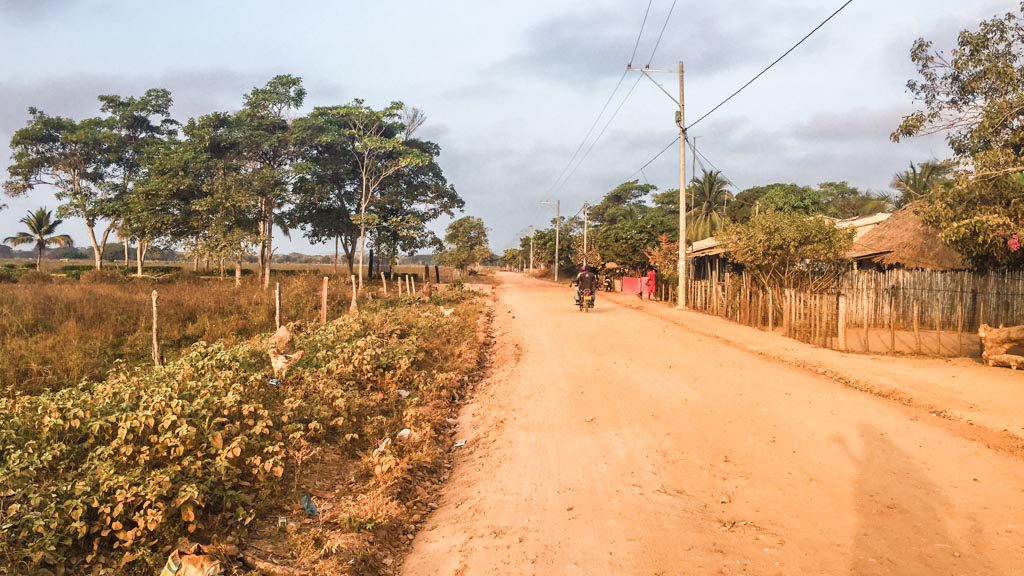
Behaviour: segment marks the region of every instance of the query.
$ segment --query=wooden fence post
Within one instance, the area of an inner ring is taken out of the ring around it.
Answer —
[[[388,290],[386,277],[384,272],[382,271],[380,274],[382,282],[384,294],[385,297],[389,296],[388,295]]]
[[[890,345],[890,353],[895,353],[895,295],[894,291],[890,288],[889,301],[889,311]]]
[[[158,336],[158,298],[159,298],[157,290],[153,290],[151,294],[152,306],[152,357],[154,365],[158,367],[162,365],[162,356],[160,350]]]
[[[441,282],[440,276],[439,267],[438,265],[434,265],[435,284],[440,284]]]
[[[281,292],[280,283],[276,281],[275,286],[275,327],[280,329],[281,323]]]
[[[416,292],[416,284],[414,276],[410,276],[410,280],[411,286],[410,295],[411,295],[415,296]]]
[[[770,287],[768,289],[768,326],[769,332],[774,332],[775,323],[774,322],[774,309],[773,294],[774,290]]]
[[[327,276],[324,276],[322,281],[321,304],[321,324],[326,324],[327,320],[328,287],[329,279]]]
[[[846,326],[846,319],[847,299],[845,294],[840,293],[838,296],[838,306],[837,329],[838,346],[840,350],[847,351]]]
[[[936,317],[935,321],[936,327],[936,338],[937,350],[936,355],[941,356],[942,355],[941,342],[941,307],[940,303],[936,300]]]
[[[915,338],[916,350],[918,354],[922,354],[922,341],[920,331],[920,306],[918,300],[915,298],[913,302],[913,329]]]
[[[355,275],[351,275],[352,290],[352,294],[350,306],[350,313],[358,313],[357,294],[357,283]]]

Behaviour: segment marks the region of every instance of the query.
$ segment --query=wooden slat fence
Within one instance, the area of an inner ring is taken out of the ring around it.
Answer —
[[[1024,272],[982,274],[963,272],[895,271],[858,271],[847,274],[835,289],[821,293],[782,289],[764,290],[746,274],[725,274],[721,280],[695,280],[689,284],[688,303],[692,309],[765,330],[772,330],[804,342],[835,349],[856,352],[915,354],[938,356],[976,356],[981,354],[977,331],[982,322],[994,326],[1024,325]],[[670,298],[666,284],[658,293]]]

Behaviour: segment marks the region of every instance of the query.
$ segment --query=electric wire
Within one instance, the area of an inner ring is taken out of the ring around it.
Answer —
[[[679,141],[679,136],[677,136],[653,157],[644,164],[635,172],[627,180],[633,180],[638,174],[642,174],[645,169]]]
[[[563,168],[554,182],[548,189],[547,194],[550,195],[559,185],[569,168],[574,162],[594,131],[623,82],[629,70],[623,72],[613,90],[608,97],[596,118],[574,152],[569,161]]]
[[[602,129],[592,141],[584,154],[561,183],[552,192],[558,192],[572,177],[581,165],[582,165],[608,128],[614,120],[639,83],[642,77],[638,77],[604,125]]]
[[[660,44],[668,24],[677,1],[678,0],[673,0],[658,37],[647,63],[646,67],[649,68],[652,62]]]
[[[636,39],[635,45],[627,67],[631,67],[635,58],[636,54],[648,17],[653,0],[649,0],[647,8],[645,12],[641,27]]]
[[[852,0],[847,0],[840,7],[785,52],[738,89],[710,110],[693,122],[686,126],[685,130],[692,128],[716,111],[776,65],[837,15],[854,1]]]

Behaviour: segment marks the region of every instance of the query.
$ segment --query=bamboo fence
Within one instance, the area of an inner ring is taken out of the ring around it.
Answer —
[[[703,279],[689,282],[688,304],[692,309],[762,329],[774,331],[804,342],[843,351],[944,356],[979,356],[981,346],[976,332],[982,323],[997,326],[1024,325],[1024,272],[981,274],[968,272],[892,271],[856,271],[845,275],[833,290],[819,293],[780,288],[769,290],[762,288],[746,273],[726,273],[718,279]],[[674,300],[666,285],[659,286],[658,295],[664,300]]]

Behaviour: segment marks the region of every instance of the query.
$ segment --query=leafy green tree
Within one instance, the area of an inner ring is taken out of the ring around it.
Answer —
[[[791,183],[776,183],[767,185],[751,187],[740,192],[729,203],[726,209],[726,215],[731,222],[742,223],[749,221],[755,215],[767,210],[790,211],[801,211],[807,213],[814,210],[820,210],[822,204],[820,196],[812,194],[808,188]]]
[[[769,210],[757,214],[745,223],[729,225],[723,236],[724,245],[732,261],[744,266],[763,287],[770,288],[800,288],[814,290],[832,282],[842,274],[848,263],[846,254],[852,245],[854,232],[837,228],[832,221],[820,216],[810,216],[800,213]]]
[[[72,238],[66,234],[55,235],[56,230],[63,221],[59,219],[53,220],[51,210],[41,207],[19,220],[28,228],[28,232],[19,232],[17,235],[5,238],[4,242],[13,246],[33,244],[36,252],[36,270],[41,270],[42,253],[50,246],[70,247],[74,244]]]
[[[951,169],[949,163],[933,161],[916,164],[910,163],[909,169],[898,173],[894,176],[891,186],[898,194],[894,202],[897,207],[901,207],[915,201],[927,198],[933,189],[950,181]]]
[[[523,260],[523,255],[520,249],[516,248],[506,248],[501,256],[500,261],[503,266],[510,268],[518,268]]]
[[[401,102],[395,102],[380,110],[375,110],[357,99],[352,103],[337,110],[342,115],[346,124],[346,132],[359,180],[359,196],[357,220],[360,230],[358,274],[360,290],[363,285],[363,278],[367,231],[378,222],[370,214],[370,210],[377,202],[382,188],[388,180],[404,170],[425,164],[430,161],[429,156],[414,146],[409,146],[409,133],[402,121],[402,114],[405,108]]]
[[[1010,249],[1008,245],[1015,235],[1019,238],[1024,237],[1024,175],[1016,175],[970,180],[960,180],[935,188],[926,201],[916,208],[925,223],[938,230],[941,240],[958,252],[976,269],[984,271],[1002,269],[1024,269],[1024,251]]]
[[[825,215],[839,219],[843,219],[867,216],[892,210],[892,206],[888,199],[884,196],[864,192],[844,181],[838,182],[823,182],[817,186],[822,195]]]
[[[260,217],[257,227],[258,239],[258,260],[261,283],[264,288],[269,288],[270,280],[274,228],[281,220],[277,217],[278,211],[288,203],[293,180],[292,163],[297,160],[299,150],[294,141],[294,132],[290,113],[302,107],[306,94],[300,78],[290,75],[277,75],[261,87],[253,89],[245,98],[244,107],[233,117],[232,130],[241,163],[240,177],[244,182],[243,189],[248,191]]]
[[[701,177],[692,181],[688,189],[689,203],[689,209],[687,213],[687,239],[692,242],[713,236],[724,227],[726,220],[725,212],[728,201],[732,196],[728,189],[731,184],[719,171],[711,171],[703,170]]]
[[[163,144],[177,132],[178,123],[169,117],[173,102],[170,92],[165,89],[149,89],[140,97],[109,95],[100,95],[101,112],[108,114],[103,127],[103,134],[109,162],[102,184],[109,194],[110,216],[116,223],[115,228],[124,245],[127,260],[129,239],[137,240],[137,274],[141,276],[147,249],[152,238],[147,232],[147,227],[135,222],[148,220],[149,213],[160,211],[161,207],[153,204],[150,195],[139,196],[138,184],[145,176],[145,171],[150,159]]]
[[[359,178],[347,133],[348,123],[341,107],[316,107],[311,113],[295,122],[296,139],[302,151],[301,160],[294,165],[297,176],[294,188],[293,203],[287,215],[293,226],[300,228],[311,242],[319,243],[335,240],[334,268],[337,273],[339,247],[344,253],[350,275],[355,273],[354,263],[360,232],[356,219],[359,203]]]
[[[76,121],[69,118],[48,115],[35,108],[29,108],[30,118],[26,126],[16,131],[11,141],[13,163],[7,168],[10,176],[3,186],[9,196],[22,195],[40,185],[51,185],[56,191],[56,197],[61,203],[57,210],[59,216],[76,216],[84,219],[93,251],[95,268],[100,269],[105,246],[116,221],[112,219],[110,199],[103,188],[104,173],[109,163],[108,147],[104,139],[104,120],[97,118]],[[108,220],[108,224],[97,238],[96,229],[101,220]]]
[[[921,38],[914,43],[910,55],[921,78],[908,81],[907,86],[916,101],[923,103],[923,108],[905,117],[890,137],[897,142],[904,138],[945,132],[947,142],[961,163],[972,165],[978,177],[994,176],[1024,171],[1024,132],[1021,128],[1020,112],[1024,107],[1024,3],[1017,13],[1013,12],[981,22],[976,30],[964,30],[958,35],[957,46],[949,56],[934,49],[932,42]]]
[[[439,250],[443,248],[442,242],[426,224],[442,216],[453,216],[455,212],[462,209],[465,203],[453,186],[449,184],[437,160],[441,151],[440,146],[433,142],[410,138],[413,132],[406,128],[406,146],[421,153],[423,162],[411,163],[383,183],[378,199],[373,208],[376,224],[372,231],[373,243],[382,259],[387,254],[393,267],[400,252],[410,253],[429,248]],[[417,115],[403,114],[403,121],[420,122],[424,117],[420,111]]]
[[[490,258],[491,254],[488,245],[487,229],[480,217],[466,216],[451,222],[448,226],[444,237],[445,249],[438,255],[438,261],[443,265],[451,266],[463,271]]]

